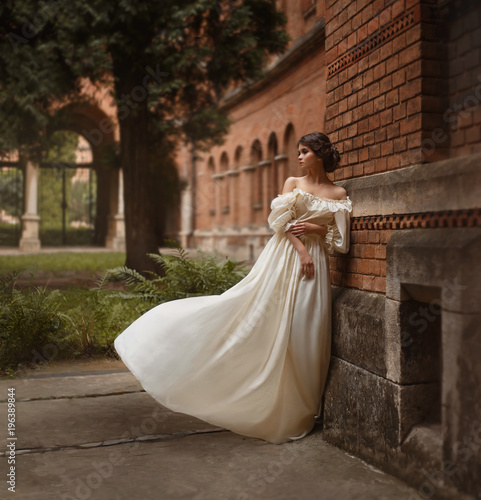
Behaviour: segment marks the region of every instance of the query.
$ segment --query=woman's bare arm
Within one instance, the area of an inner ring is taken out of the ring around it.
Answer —
[[[289,231],[288,230],[285,234],[287,238],[292,244],[298,252],[300,260],[302,274],[308,279],[312,278],[314,275],[314,264],[312,258],[305,247],[301,240],[296,236]]]
[[[289,232],[293,234],[298,237],[308,234],[317,234],[322,237],[326,236],[328,230],[326,225],[321,225],[313,223],[307,222],[301,222],[294,225],[289,228]]]

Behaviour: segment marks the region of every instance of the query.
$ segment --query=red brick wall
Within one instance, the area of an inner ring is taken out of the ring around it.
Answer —
[[[326,5],[326,62],[328,69],[326,88],[326,130],[343,154],[342,167],[334,177],[338,180],[392,170],[421,160],[420,149],[423,126],[422,120],[421,35],[421,7],[418,1],[406,0],[389,1],[383,0],[348,2],[341,0],[329,0]]]
[[[326,131],[342,154],[340,169],[335,174],[335,181],[393,170],[415,164],[432,162],[458,155],[470,154],[481,151],[480,131],[481,115],[481,3],[469,0],[462,2],[446,2],[450,6],[440,10],[437,0],[361,0],[350,2],[342,0],[326,0]],[[335,284],[385,292],[385,249],[391,230],[352,231],[352,248],[348,257],[331,258],[332,277]]]
[[[481,3],[477,0],[337,0],[296,2],[278,0],[276,4],[288,14],[288,31],[294,41],[307,33],[320,18],[325,18],[325,50],[319,47],[273,82],[232,107],[231,112],[232,126],[223,146],[214,147],[198,164],[196,219],[196,229],[208,231],[216,227],[222,231],[228,229],[265,228],[269,202],[281,188],[284,179],[290,175],[298,175],[295,148],[298,137],[314,130],[326,131],[341,153],[341,167],[329,177],[336,181],[365,176],[481,151],[480,125],[481,121]],[[386,245],[393,230],[402,228],[405,223],[380,225],[360,224],[355,219],[351,228],[351,250],[348,255],[337,255],[330,258],[333,284],[380,292],[385,292],[386,261]],[[274,134],[278,154],[287,155],[286,159],[255,167],[260,160],[273,160],[275,153],[268,146]],[[420,227],[437,227],[437,214],[421,214]],[[213,168],[217,172],[238,170],[238,174],[212,181]],[[228,213],[221,213],[221,197],[230,205]],[[259,146],[259,152],[254,162],[251,151],[256,142]],[[227,160],[223,169],[220,161],[222,154]],[[242,235],[234,238],[242,247]],[[244,170],[248,165],[254,165],[253,170]]]
[[[446,110],[444,116],[447,126],[444,127],[446,134],[440,135],[438,140],[434,142],[435,147],[438,143],[447,142],[450,135],[450,149],[449,153],[451,157],[468,155],[481,152],[481,2],[472,0],[465,0],[461,2],[452,2],[440,13],[448,28],[449,106]]]
[[[351,249],[348,255],[340,255],[330,257],[331,280],[334,285],[349,287],[378,292],[385,292],[386,288],[386,245],[392,233],[392,230],[351,230]]]

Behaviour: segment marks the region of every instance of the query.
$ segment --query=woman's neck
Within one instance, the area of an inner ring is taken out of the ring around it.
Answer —
[[[331,182],[330,180],[323,169],[311,169],[313,170],[309,170],[305,178],[306,181],[310,184],[326,184],[326,183],[330,184]]]

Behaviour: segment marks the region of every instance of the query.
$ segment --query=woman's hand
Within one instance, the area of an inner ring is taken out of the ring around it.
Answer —
[[[299,253],[301,268],[301,272],[306,279],[310,279],[314,277],[314,264],[312,259],[310,255],[307,251],[304,251]]]
[[[327,226],[306,222],[300,222],[290,227],[289,230],[291,233],[298,237],[308,234],[317,234],[324,237],[327,233]]]

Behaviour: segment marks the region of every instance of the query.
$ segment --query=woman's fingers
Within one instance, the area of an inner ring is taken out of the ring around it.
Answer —
[[[301,267],[302,273],[307,279],[313,278],[314,274],[314,267],[313,263],[309,264],[305,264]]]

